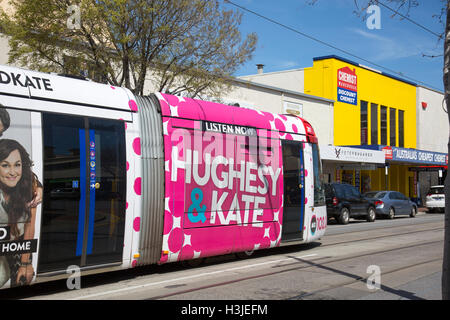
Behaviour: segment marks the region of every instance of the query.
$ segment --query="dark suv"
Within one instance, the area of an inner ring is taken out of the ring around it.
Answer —
[[[333,183],[325,185],[325,191],[327,210],[328,218],[333,217],[341,224],[348,224],[350,217],[360,218],[364,218],[368,221],[371,222],[375,221],[376,215],[376,208],[374,200],[365,197],[353,186],[349,184]]]

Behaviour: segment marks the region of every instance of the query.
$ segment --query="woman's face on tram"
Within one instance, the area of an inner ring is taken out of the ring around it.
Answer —
[[[22,175],[22,162],[19,150],[16,149],[11,152],[6,159],[0,161],[0,182],[9,187],[15,187],[20,180]]]

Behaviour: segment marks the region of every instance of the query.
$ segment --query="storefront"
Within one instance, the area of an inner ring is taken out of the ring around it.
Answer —
[[[380,168],[384,168],[385,164],[385,157],[383,151],[357,148],[326,145],[321,145],[320,148],[321,157],[323,164],[324,181],[329,183],[331,182],[348,183],[354,185],[363,193],[372,190],[371,173],[377,172]]]
[[[423,203],[425,197],[431,185],[442,185],[447,174],[448,154],[423,150],[412,149],[384,146],[379,146],[378,149],[384,151],[387,167],[388,165],[387,174],[391,188],[400,189],[402,185],[406,186],[404,193],[410,197],[418,199]],[[395,168],[399,166],[408,167],[407,180],[400,183],[396,175]]]
[[[379,146],[365,146],[366,150],[382,152],[385,165],[372,172],[366,172],[370,180],[371,190],[394,190],[402,192],[407,196],[421,203],[423,203],[425,197],[431,185],[443,184],[447,173],[448,154],[414,149],[377,145]],[[361,150],[359,147],[354,149]]]

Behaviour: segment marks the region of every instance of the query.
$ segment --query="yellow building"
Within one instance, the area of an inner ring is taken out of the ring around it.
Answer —
[[[417,197],[417,173],[409,170],[410,165],[418,165],[412,159],[392,157],[392,151],[416,150],[416,84],[336,56],[314,58],[313,67],[304,69],[304,93],[334,100],[334,146],[356,146],[363,148],[385,151],[388,168],[378,168],[374,170],[363,170],[347,168],[343,170],[336,169],[333,181],[348,182],[358,186],[362,192],[373,190],[397,190],[410,197]]]

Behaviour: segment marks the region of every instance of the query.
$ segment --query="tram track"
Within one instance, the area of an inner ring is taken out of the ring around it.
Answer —
[[[351,243],[365,241],[381,239],[381,238],[394,237],[405,235],[408,235],[417,233],[421,233],[429,231],[445,230],[444,229],[443,225],[442,227],[439,227],[427,229],[423,229],[415,231],[409,231],[401,233],[382,235],[380,236],[368,237],[360,239],[355,239],[326,244],[325,244],[320,247],[326,247],[344,244],[347,243]],[[353,233],[360,232],[362,231],[357,231]],[[326,236],[325,234],[324,239]],[[345,233],[348,234],[350,233]],[[332,236],[331,234],[330,237]]]
[[[168,294],[156,296],[146,300],[156,300],[168,298],[203,290],[227,285],[244,281],[262,278],[293,271],[306,270],[319,267],[324,268],[334,263],[382,254],[402,250],[435,244],[442,243],[443,239],[437,241],[432,241],[412,244],[383,250],[373,251],[361,254],[348,256],[329,260],[322,263],[318,262],[319,260],[329,259],[329,257],[322,257],[313,261],[297,258],[299,257],[290,257],[294,260],[298,260],[296,262],[289,264],[284,264],[280,266],[273,266],[272,268],[283,268],[287,266],[295,264],[296,266],[281,270],[277,269],[277,270],[256,275],[239,278],[198,287],[174,292]],[[383,274],[387,274],[396,272],[424,264],[441,260],[442,258],[418,262],[414,264],[396,268],[387,272],[383,272]],[[335,286],[317,290],[317,293],[362,281],[367,279],[367,277],[359,277],[348,282],[344,282]],[[289,299],[299,299],[302,297],[307,297],[310,293],[306,293]],[[298,264],[305,264],[306,262],[307,265],[298,266]],[[311,293],[312,294],[316,293],[315,291]]]
[[[365,277],[359,276],[354,278],[356,279],[343,282],[321,289],[310,292],[300,294],[300,295],[285,299],[288,300],[301,300],[308,297],[312,297],[318,294],[323,293],[327,291],[355,284],[359,282],[366,284],[370,276]],[[414,264],[383,271],[383,276],[384,276],[409,269],[414,268],[418,266],[425,265],[433,262],[442,261],[442,258],[434,259],[419,262]],[[383,289],[383,284],[379,286]]]
[[[236,267],[227,268],[226,266],[230,260],[225,258],[226,263],[220,262],[220,257],[211,257],[212,263],[207,262],[206,268],[219,265],[225,267],[220,270],[202,271],[201,267],[191,268],[191,271],[201,273],[163,280],[165,278],[154,279],[140,285],[130,286],[137,290],[148,288],[174,289],[178,287],[186,286],[187,282],[210,275],[226,275],[239,270],[258,268],[264,265],[278,264],[269,267],[273,269],[260,274],[237,278],[188,289],[168,293],[150,297],[151,300],[164,299],[194,292],[198,292],[211,288],[224,286],[249,280],[267,277],[286,272],[300,270],[310,270],[321,265],[328,266],[333,263],[344,262],[348,260],[361,258],[373,255],[386,253],[421,246],[442,243],[441,240],[420,243],[416,241],[403,246],[343,256],[333,259],[332,254],[319,256],[313,260],[304,257],[317,255],[304,252],[304,256],[295,256],[296,252],[300,250],[298,245],[286,246],[257,251],[255,255],[246,260],[247,264]],[[346,231],[339,234],[326,235],[322,238],[323,244],[312,249],[330,249],[348,244],[362,244],[366,241],[374,241],[382,239],[399,237],[414,234],[422,234],[426,232],[436,232],[444,230],[443,226],[439,227],[433,226],[436,222],[421,223],[421,230],[407,230],[415,225],[398,225],[382,227],[365,230]],[[105,291],[72,298],[79,299],[95,299],[118,293],[133,292],[126,288],[115,290]],[[361,232],[366,236],[338,242],[326,243],[336,238],[356,235]],[[274,256],[274,260],[252,263],[252,259],[269,257]],[[157,271],[170,276],[172,268]],[[391,229],[400,229],[401,233],[385,234]],[[311,295],[292,296],[292,299],[307,298]],[[367,236],[375,232],[384,234],[373,236]],[[300,246],[315,246],[311,242]],[[362,279],[353,279],[352,282],[364,281]],[[283,259],[277,259],[276,255],[280,256],[285,255]],[[183,271],[177,267],[174,271]],[[233,256],[232,260],[238,261]],[[298,265],[306,263],[310,265]],[[409,265],[402,268],[407,269]],[[231,259],[232,254],[228,255]]]

